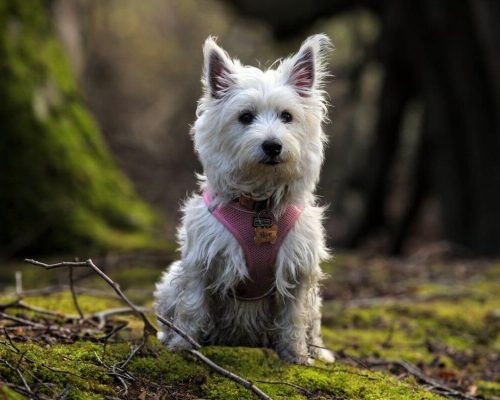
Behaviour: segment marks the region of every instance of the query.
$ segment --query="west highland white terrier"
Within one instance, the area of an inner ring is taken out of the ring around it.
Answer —
[[[188,199],[183,208],[184,215],[178,234],[182,259],[173,263],[157,285],[155,296],[155,311],[203,344],[271,347],[287,362],[309,364],[316,358],[329,362],[334,362],[333,354],[324,347],[320,332],[321,321],[319,283],[322,277],[320,262],[328,258],[322,219],[324,208],[318,206],[314,193],[324,156],[326,138],[321,126],[326,117],[326,99],[322,87],[326,74],[326,58],[331,46],[328,36],[320,34],[309,37],[302,45],[297,54],[277,63],[277,67],[263,71],[233,59],[209,36],[204,45],[203,95],[197,109],[197,117],[191,132],[205,174],[199,176],[201,191]],[[190,344],[161,323],[159,339],[175,351],[191,348]]]

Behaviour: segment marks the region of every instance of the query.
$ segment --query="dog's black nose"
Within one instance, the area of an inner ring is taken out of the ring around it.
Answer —
[[[282,145],[280,141],[276,139],[271,139],[273,140],[267,140],[262,143],[262,148],[265,154],[270,157],[274,157],[278,156],[281,152],[282,148]]]

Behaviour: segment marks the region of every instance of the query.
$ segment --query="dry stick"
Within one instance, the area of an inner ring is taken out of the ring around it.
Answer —
[[[65,317],[65,315],[64,314],[38,307],[29,305],[25,303],[24,303],[20,298],[8,303],[0,304],[0,310],[5,310],[9,308],[20,308],[35,312],[41,314],[43,314],[61,318]]]
[[[57,293],[64,292],[69,290],[69,285],[56,285],[54,286],[50,286],[40,289],[32,289],[22,291],[22,298],[42,296]],[[85,294],[105,298],[115,299],[119,298],[116,294],[112,294],[101,290],[92,288],[82,287],[75,286],[75,292],[78,294]],[[13,294],[7,294],[6,297],[16,297],[14,292]]]
[[[105,310],[92,314],[90,318],[98,320],[98,328],[101,329],[105,326],[107,318],[111,317],[111,316],[127,314],[134,313],[135,311],[129,308],[123,307],[121,308],[114,308]],[[142,312],[149,312],[153,310],[147,307],[137,307],[138,310]]]
[[[4,326],[3,330],[6,337],[7,338],[10,345],[14,351],[14,352],[19,354],[20,352],[19,348],[16,346],[8,333],[7,329]]]
[[[84,315],[82,310],[78,302],[76,293],[74,287],[73,272],[73,268],[71,265],[69,268],[69,282],[70,290],[72,297],[74,305],[79,315],[81,320],[85,319],[84,318]]]
[[[39,328],[46,328],[46,326],[41,324],[35,323],[31,321],[17,317],[0,312],[0,319],[8,320],[16,322],[23,325]]]
[[[24,359],[32,365],[36,363],[31,359],[25,356],[27,351],[21,353],[20,349],[16,346],[9,334],[6,328],[3,328],[4,333],[8,340],[8,342],[0,342],[2,344],[11,346],[7,348],[15,354],[21,354],[17,367],[19,367],[20,362]],[[56,373],[60,373],[65,374],[72,375],[79,378],[84,379],[82,376],[69,371],[55,369],[46,365],[42,363],[40,366],[49,370]]]
[[[89,267],[94,270],[97,274],[111,286],[115,292],[129,307],[133,309],[142,320],[144,324],[144,331],[155,334],[157,330],[145,315],[131,300],[130,301],[121,290],[118,284],[112,280],[102,271],[95,265],[91,259],[81,262],[71,262],[65,261],[53,264],[47,264],[31,259],[25,259],[25,261],[34,265],[40,266],[46,269],[51,269],[65,267]]]
[[[122,374],[118,373],[116,370],[116,365],[111,366],[107,364],[100,358],[96,352],[94,352],[95,355],[98,361],[101,365],[107,369],[107,371],[108,375],[112,375],[113,376],[122,384],[124,391],[124,395],[127,396],[128,394],[128,386]]]
[[[43,397],[39,395],[29,391],[23,386],[14,384],[9,382],[3,381],[1,375],[0,378],[0,384],[6,386],[23,395],[29,398],[30,399],[50,399],[47,397],[43,396]]]
[[[10,308],[22,308],[39,314],[43,314],[59,318],[63,318],[67,320],[75,320],[82,317],[76,315],[66,314],[27,304],[21,300],[18,299],[11,302],[2,304],[0,302],[0,310],[6,310]],[[87,320],[97,319],[99,324],[98,328],[102,329],[106,323],[106,319],[112,316],[135,313],[135,311],[128,307],[122,307],[118,308],[113,308],[100,311],[89,315],[86,319]],[[153,310],[148,307],[138,307],[139,310],[143,312],[150,312]]]
[[[302,386],[293,383],[282,381],[272,381],[258,380],[257,382],[261,383],[277,385],[284,385],[292,387],[297,389],[301,391],[308,396],[312,396],[314,394]]]
[[[201,345],[194,339],[181,329],[177,327],[171,322],[157,314],[156,315],[158,321],[167,326],[192,345],[197,350],[201,349]]]
[[[176,326],[171,322],[160,316],[156,315],[159,321],[171,329],[178,334],[195,348],[188,351],[200,361],[204,363],[217,373],[232,380],[237,383],[250,390],[258,397],[263,400],[270,400],[272,398],[251,382],[223,368],[198,351],[202,347],[199,343],[185,332]],[[83,262],[71,262],[65,261],[53,264],[48,264],[32,259],[25,259],[25,262],[42,267],[46,269],[51,269],[65,267],[89,267],[95,271],[98,275],[110,285],[121,299],[140,316],[144,323],[144,330],[145,334],[149,333],[155,333],[158,331],[149,320],[143,311],[130,300],[126,296],[120,289],[118,284],[112,280],[89,259]]]
[[[269,396],[251,382],[221,367],[205,356],[197,350],[192,349],[188,352],[194,355],[198,359],[203,362],[215,371],[221,375],[228,378],[252,391],[254,393],[261,399],[267,400],[271,400],[271,397]]]
[[[19,300],[15,306],[23,309],[35,312],[41,314],[49,315],[55,317],[64,318],[65,316],[64,314],[54,311],[30,305],[25,303],[21,300]]]
[[[373,366],[382,365],[395,365],[399,366],[403,368],[410,374],[416,377],[431,386],[431,388],[438,389],[445,392],[450,395],[463,398],[469,400],[474,400],[478,397],[468,395],[452,388],[436,380],[425,375],[419,368],[412,364],[406,361],[400,360],[371,360],[367,363]]]
[[[16,271],[15,273],[15,277],[16,287],[15,286],[16,295],[19,299],[21,298],[23,290],[22,278],[22,274],[20,271]]]
[[[1,361],[10,369],[16,373],[19,377],[23,384],[26,390],[30,395],[31,398],[33,395],[33,393],[27,382],[18,365],[14,367],[6,360],[0,360]]]

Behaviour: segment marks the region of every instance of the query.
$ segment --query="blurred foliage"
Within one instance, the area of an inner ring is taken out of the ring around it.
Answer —
[[[128,248],[154,246],[153,229],[156,217],[147,205],[140,201],[128,181],[116,167],[101,136],[99,129],[81,97],[63,49],[54,35],[44,1],[25,2],[20,0],[0,3],[0,91],[2,98],[0,113],[2,132],[0,146],[1,185],[0,198],[0,244],[3,255],[9,255],[19,250],[47,252],[68,251],[79,249]]]

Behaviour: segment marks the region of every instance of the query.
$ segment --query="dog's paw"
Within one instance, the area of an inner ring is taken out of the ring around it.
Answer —
[[[284,361],[288,363],[298,364],[303,365],[312,365],[314,364],[314,360],[308,356],[304,355],[298,355],[289,351],[283,351],[279,353],[279,357]]]
[[[307,356],[298,356],[290,359],[288,362],[295,364],[311,366],[314,364],[314,359]]]
[[[178,352],[192,349],[194,347],[189,342],[180,336],[176,334],[170,336],[166,342],[164,342],[170,350],[174,352]]]
[[[167,344],[169,337],[168,333],[166,333],[162,331],[158,331],[156,337],[157,335],[157,339],[163,344]]]
[[[331,363],[335,362],[335,356],[330,350],[323,348],[315,350],[315,354],[316,358],[326,363]]]

